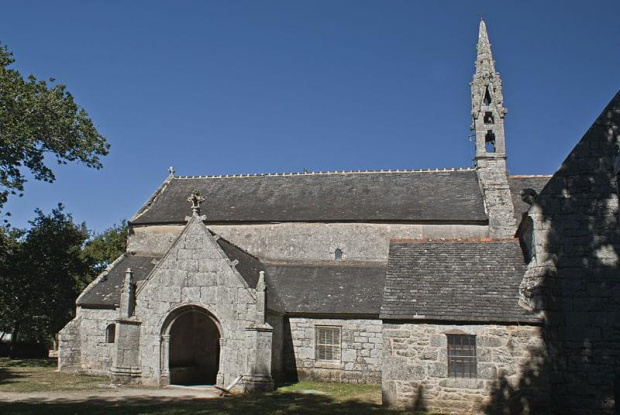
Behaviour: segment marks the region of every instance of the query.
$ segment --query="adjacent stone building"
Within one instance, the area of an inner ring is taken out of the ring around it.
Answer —
[[[508,176],[506,166],[503,94],[485,25],[481,20],[475,73],[472,83],[472,126],[476,139],[475,165],[471,168],[424,171],[356,171],[228,176],[175,176],[173,172],[131,220],[127,250],[78,297],[76,317],[60,333],[59,369],[111,375],[114,382],[234,385],[235,392],[271,390],[277,381],[306,378],[355,383],[382,383],[384,405],[457,413],[539,413],[545,408],[561,408],[558,413],[613,413],[620,376],[618,192],[619,95],[610,105],[554,176]]]

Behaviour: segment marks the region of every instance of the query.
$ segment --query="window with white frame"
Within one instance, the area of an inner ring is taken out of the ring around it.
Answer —
[[[316,361],[340,361],[341,357],[341,327],[337,326],[315,326],[316,336]]]

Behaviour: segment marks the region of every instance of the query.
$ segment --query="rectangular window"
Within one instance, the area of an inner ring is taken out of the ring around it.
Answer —
[[[476,343],[476,336],[473,335],[447,334],[448,344],[448,369],[449,377],[462,378],[475,378],[477,374]]]
[[[327,361],[340,361],[341,355],[341,328],[336,326],[315,326],[316,334],[316,360]]]
[[[115,334],[116,324],[112,323],[113,324],[109,324],[106,328],[106,342],[109,343],[114,343],[115,341]]]

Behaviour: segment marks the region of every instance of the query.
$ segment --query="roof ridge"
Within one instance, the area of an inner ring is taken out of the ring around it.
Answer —
[[[481,238],[398,238],[390,239],[390,243],[427,243],[431,242],[450,243],[478,243],[483,242],[487,243],[494,242],[518,242],[518,238],[496,238],[485,237]]]
[[[552,177],[552,175],[550,174],[539,174],[535,175],[509,175],[509,178],[521,178],[538,177]]]
[[[464,171],[475,171],[475,168],[438,168],[434,169],[390,169],[368,170],[317,171],[307,172],[266,173],[243,174],[223,175],[196,175],[174,176],[174,179],[203,179],[207,178],[211,179],[224,178],[236,178],[259,177],[272,177],[295,176],[335,175],[336,174],[366,174],[389,173],[432,173],[441,172]]]
[[[303,266],[312,265],[318,267],[322,266],[326,267],[339,266],[364,267],[374,267],[378,268],[387,266],[387,261],[354,260],[334,260],[336,259],[328,260],[313,260],[309,259],[305,260],[289,260],[267,259],[260,260],[264,265],[295,266]]]

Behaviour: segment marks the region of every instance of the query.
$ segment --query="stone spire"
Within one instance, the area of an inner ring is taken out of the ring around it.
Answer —
[[[481,19],[479,29],[477,48],[476,69],[471,84],[472,110],[472,129],[475,133],[476,142],[475,165],[489,220],[489,236],[502,238],[513,237],[516,229],[516,224],[507,175],[504,124],[504,119],[507,112],[503,102],[502,82],[499,74],[496,70],[485,22]]]
[[[504,118],[507,112],[503,102],[502,84],[500,76],[496,70],[485,22],[481,19],[479,29],[477,49],[476,70],[471,84],[472,108],[472,128],[475,132],[476,138],[476,159],[483,157],[506,158],[504,128]]]

